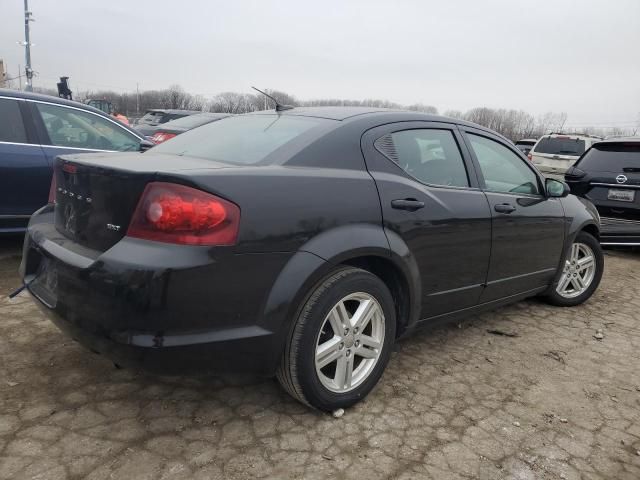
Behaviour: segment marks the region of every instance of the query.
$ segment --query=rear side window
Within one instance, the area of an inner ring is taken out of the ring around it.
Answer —
[[[262,162],[272,153],[297,138],[307,134],[313,136],[313,132],[336,123],[326,119],[288,115],[244,115],[228,118],[223,121],[211,123],[185,133],[153,148],[153,152],[190,156],[234,164],[243,165],[257,164]]]
[[[606,172],[640,172],[640,142],[631,142],[627,143],[594,145],[576,165],[579,169]]]
[[[0,99],[0,141],[6,142],[23,143],[28,143],[26,133],[18,103],[18,101],[10,99]]]
[[[439,129],[411,129],[392,133],[381,138],[375,142],[376,149],[395,162],[407,173],[421,182],[426,184],[442,186],[468,187],[469,183],[465,166],[457,143],[451,131]]]
[[[578,139],[572,139],[568,137],[543,137],[534,149],[534,152],[539,153],[557,155],[567,155],[580,156],[585,150],[585,141]]]

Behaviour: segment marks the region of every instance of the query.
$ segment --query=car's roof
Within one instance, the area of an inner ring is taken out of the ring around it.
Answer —
[[[30,92],[6,89],[0,89],[0,96],[39,101],[81,108],[92,112],[101,114],[102,116],[106,116],[105,113],[100,110],[83,103],[69,100],[54,96]]]
[[[531,138],[526,138],[518,140],[514,143],[527,142],[533,143],[537,142],[537,139]]]
[[[630,137],[614,137],[602,140],[596,143],[599,144],[603,144],[626,143],[640,143],[640,136],[632,136]]]
[[[278,112],[279,114],[284,115],[305,116],[329,119],[343,121],[365,116],[372,118],[390,116],[406,115],[408,120],[440,122],[461,124],[480,128],[484,129],[484,127],[462,120],[443,116],[408,110],[369,107],[331,106],[326,107],[298,107]],[[250,113],[253,114],[274,114],[274,110],[263,110]]]
[[[151,112],[156,112],[174,114],[189,114],[187,115],[202,113],[204,112],[199,111],[189,110],[173,109],[166,109],[160,108],[156,109],[147,109],[144,114]]]

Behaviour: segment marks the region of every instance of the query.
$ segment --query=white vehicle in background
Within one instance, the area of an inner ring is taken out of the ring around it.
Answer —
[[[526,139],[522,139],[515,142],[516,147],[520,150],[526,155],[528,155],[531,149],[535,144],[537,141],[537,139],[530,139],[524,138]]]
[[[585,151],[593,144],[603,139],[597,136],[582,134],[574,134],[552,133],[541,137],[529,152],[528,157],[537,168],[544,173],[549,174],[564,174],[567,169],[572,166]]]

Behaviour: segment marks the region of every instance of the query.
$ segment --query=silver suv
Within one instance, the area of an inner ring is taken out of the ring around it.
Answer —
[[[583,134],[574,134],[552,133],[541,137],[529,152],[528,156],[535,166],[544,173],[551,174],[564,174],[591,145],[602,139],[601,137]]]

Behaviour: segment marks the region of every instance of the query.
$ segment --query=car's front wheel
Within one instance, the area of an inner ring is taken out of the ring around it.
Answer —
[[[352,405],[366,396],[377,383],[387,364],[395,336],[396,319],[393,299],[387,287],[378,277],[364,270],[348,267],[334,272],[313,291],[300,312],[287,342],[277,377],[285,389],[295,398],[306,404],[321,410],[331,410]]]
[[[599,285],[604,270],[604,255],[598,240],[587,232],[579,232],[570,248],[562,268],[563,269],[557,284],[546,296],[549,302],[558,306],[573,306],[581,304],[591,297]]]

